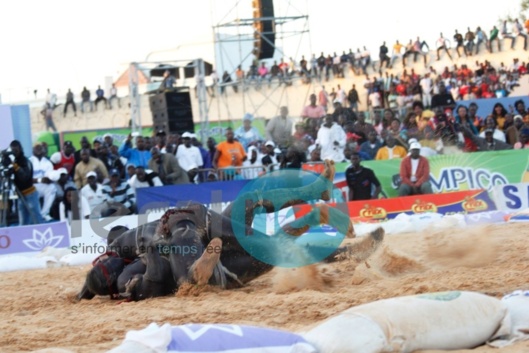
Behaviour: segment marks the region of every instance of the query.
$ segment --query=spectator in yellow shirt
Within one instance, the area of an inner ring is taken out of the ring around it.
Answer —
[[[388,135],[385,139],[385,146],[381,147],[378,151],[376,155],[375,160],[387,160],[397,158],[403,158],[407,156],[407,150],[403,147],[396,144],[396,140],[392,135]]]

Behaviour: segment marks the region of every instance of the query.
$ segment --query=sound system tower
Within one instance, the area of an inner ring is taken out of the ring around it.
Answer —
[[[188,90],[187,91],[167,92],[162,92],[149,97],[149,103],[153,119],[153,131],[163,130],[167,133],[176,133],[181,134],[185,132],[194,132],[194,126],[190,94]]]
[[[254,53],[258,60],[273,58],[275,47],[275,21],[270,19],[271,20],[260,20],[254,22],[254,30],[256,31],[254,39]],[[254,19],[259,18],[266,18],[264,17],[273,18],[274,16],[274,11],[273,0],[252,0],[253,8],[253,15]]]

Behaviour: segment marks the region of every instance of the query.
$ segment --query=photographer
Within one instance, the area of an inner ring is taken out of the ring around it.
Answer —
[[[39,195],[33,183],[33,168],[31,162],[24,156],[23,149],[19,141],[15,140],[10,143],[10,150],[2,151],[2,164],[6,171],[4,172],[9,176],[14,175],[14,185],[18,188],[20,201],[18,204],[19,218],[19,225],[39,224],[45,222],[42,218],[39,200]]]

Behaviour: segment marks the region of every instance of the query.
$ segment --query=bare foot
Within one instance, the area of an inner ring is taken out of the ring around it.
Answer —
[[[197,285],[206,285],[211,277],[216,266],[220,258],[222,246],[222,240],[219,238],[213,238],[209,243],[207,247],[199,259],[191,266],[190,270],[193,279]]]

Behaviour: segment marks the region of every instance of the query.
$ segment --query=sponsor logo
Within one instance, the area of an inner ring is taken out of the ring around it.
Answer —
[[[419,200],[417,200],[412,206],[411,208],[413,212],[417,214],[424,213],[437,213],[437,209],[438,210],[436,205],[430,202],[426,202]]]
[[[488,206],[486,202],[482,200],[476,199],[472,197],[467,197],[469,198],[466,198],[462,205],[463,209],[468,212],[474,212],[483,211],[488,209]]]
[[[360,211],[359,213],[361,217],[375,219],[383,219],[387,217],[387,212],[384,208],[380,207],[374,207],[368,204],[366,204]]]

